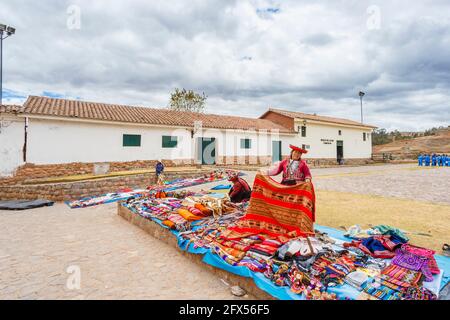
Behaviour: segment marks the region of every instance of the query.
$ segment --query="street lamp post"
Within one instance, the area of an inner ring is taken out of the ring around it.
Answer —
[[[14,35],[16,30],[13,27],[4,25],[0,23],[0,106],[2,105],[3,91],[2,81],[3,79],[3,40],[4,40],[12,35]]]
[[[363,123],[363,104],[362,102],[364,95],[365,97],[365,93],[361,91],[359,93],[361,105],[361,123]]]

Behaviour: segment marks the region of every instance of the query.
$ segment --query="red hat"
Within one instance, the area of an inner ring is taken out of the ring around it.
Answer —
[[[235,172],[231,173],[229,173],[228,176],[228,181],[233,181],[237,180],[237,179],[239,176],[239,174]]]
[[[309,152],[306,150],[293,145],[288,146],[293,150],[298,151],[301,153],[305,154]]]

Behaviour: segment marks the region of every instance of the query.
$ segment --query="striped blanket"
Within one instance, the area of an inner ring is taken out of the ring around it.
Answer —
[[[223,235],[226,238],[237,238],[254,234],[263,234],[273,237],[284,237],[289,238],[314,234],[315,210],[315,193],[312,183],[307,182],[291,186],[282,185],[275,181],[270,177],[258,174],[255,179],[254,185],[249,207],[244,217],[238,221],[234,227],[230,227]]]

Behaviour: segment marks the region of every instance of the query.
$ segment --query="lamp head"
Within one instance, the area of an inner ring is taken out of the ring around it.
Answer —
[[[6,31],[8,35],[14,35],[16,30],[15,28],[8,26]]]
[[[360,90],[359,95],[361,98],[365,96],[365,93],[361,91]]]
[[[0,32],[3,32],[7,30],[7,26],[3,24],[0,24]]]

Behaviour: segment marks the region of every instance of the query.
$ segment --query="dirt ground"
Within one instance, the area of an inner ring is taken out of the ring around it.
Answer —
[[[162,243],[117,216],[115,204],[104,205],[83,209],[71,210],[65,204],[59,203],[52,207],[19,212],[0,211],[0,299],[234,299],[229,287],[217,278],[181,255],[178,250]],[[313,169],[312,173],[317,195],[317,223],[337,228],[359,224],[363,227],[379,224],[388,224],[409,232],[412,243],[435,249],[439,254],[442,243],[449,243],[450,217],[450,168],[419,168],[410,164],[320,169]],[[70,285],[72,270],[78,270],[81,277],[79,290]],[[194,189],[208,189],[220,183],[196,186]],[[256,172],[249,172],[246,178],[252,184]]]

